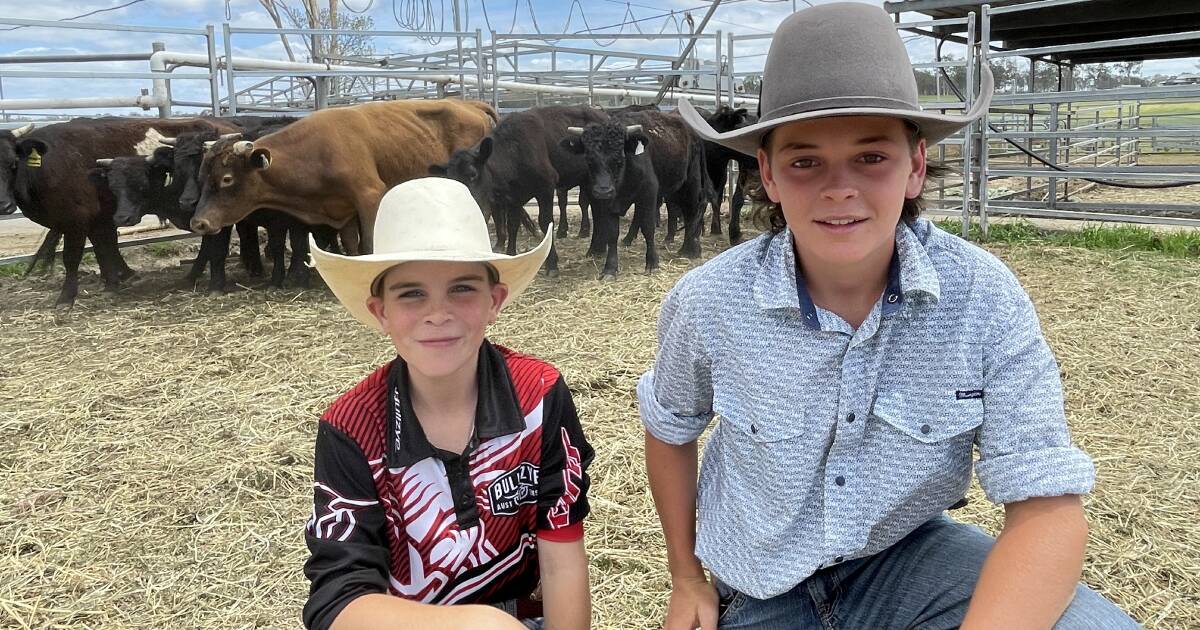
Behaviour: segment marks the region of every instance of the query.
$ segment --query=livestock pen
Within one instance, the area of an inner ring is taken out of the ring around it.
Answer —
[[[295,627],[308,587],[300,569],[306,555],[301,530],[311,508],[312,449],[317,417],[335,396],[389,356],[387,343],[352,321],[326,290],[265,290],[233,273],[244,289],[213,297],[179,286],[176,260],[195,245],[168,244],[140,250],[131,262],[142,271],[140,280],[120,294],[84,296],[68,318],[57,320],[43,305],[53,278],[0,276],[0,327],[5,350],[0,369],[0,617],[2,627]],[[1151,628],[1185,630],[1200,616],[1199,520],[1200,398],[1200,258],[1127,250],[1094,250],[1036,242],[988,245],[1014,269],[1031,294],[1062,370],[1073,437],[1096,461],[1099,482],[1086,504],[1092,531],[1084,578]],[[657,274],[626,273],[618,282],[599,282],[584,239],[560,240],[562,277],[540,278],[494,329],[492,339],[543,357],[563,369],[596,452],[587,535],[597,628],[650,628],[660,622],[668,591],[664,547],[642,464],[642,434],[634,391],[635,379],[654,359],[657,304],[674,282],[698,261],[667,256]],[[986,502],[976,485],[957,517],[996,533],[1003,510]],[[637,269],[639,248],[623,249],[625,267]],[[727,246],[717,237],[703,238],[708,256]]]

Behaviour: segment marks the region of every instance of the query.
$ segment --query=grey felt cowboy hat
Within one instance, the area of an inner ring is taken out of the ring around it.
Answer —
[[[830,116],[886,116],[903,118],[915,124],[929,145],[936,144],[986,113],[994,90],[991,72],[984,66],[979,96],[965,114],[956,116],[924,111],[919,105],[917,83],[906,48],[888,14],[878,7],[852,1],[818,5],[792,14],[781,23],[773,38],[765,64],[760,99],[760,122],[720,134],[709,125],[687,99],[681,98],[677,104],[682,117],[702,138],[753,156],[767,133],[781,124]]]

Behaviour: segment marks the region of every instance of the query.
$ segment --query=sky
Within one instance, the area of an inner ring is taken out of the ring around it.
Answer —
[[[687,33],[682,17],[689,9],[698,24],[709,4],[704,0],[508,0],[459,0],[464,7],[463,30],[514,32],[577,32],[589,27],[598,32]],[[204,38],[189,35],[55,29],[31,27],[0,31],[0,55],[25,55],[148,52],[153,41],[163,41],[169,50],[204,53]],[[138,0],[132,5],[78,19],[71,23],[96,23],[203,29],[207,24],[215,24],[218,40],[226,17],[234,27],[274,27],[258,0]],[[452,31],[452,0],[340,0],[339,13],[343,16],[361,12],[372,17],[377,30],[411,30],[414,20]],[[49,98],[83,96],[128,96],[150,86],[147,80],[103,79],[45,79],[4,76],[0,81],[3,98]],[[706,30],[740,35],[769,34],[794,9],[831,0],[725,0]],[[0,18],[58,20],[122,5],[131,0],[0,0]],[[262,58],[287,59],[278,36],[240,35],[233,37],[234,54]],[[78,65],[0,65],[2,70],[90,70],[147,72],[147,61]],[[738,42],[734,69],[746,71],[761,69],[767,41]],[[418,52],[447,46],[445,41],[435,47],[416,38],[374,38],[376,52]],[[608,49],[673,55],[679,51],[680,43],[619,40]],[[206,100],[208,92],[207,81],[177,80],[172,82],[172,95],[181,100]],[[1196,61],[1191,59],[1146,63],[1145,75],[1196,71]],[[930,39],[917,36],[907,40],[913,61],[932,61]],[[561,43],[591,49],[610,42],[599,38]],[[702,59],[714,59],[712,40],[697,45],[697,55]],[[559,57],[559,68],[585,63],[582,58]],[[606,27],[633,19],[641,21],[615,29]],[[95,113],[99,110],[72,110],[74,114]],[[531,61],[532,65],[548,65],[548,59]],[[952,45],[944,51],[962,56]],[[860,0],[880,6],[883,0]],[[217,41],[218,54],[223,52],[223,42]],[[285,0],[297,6],[301,0]]]

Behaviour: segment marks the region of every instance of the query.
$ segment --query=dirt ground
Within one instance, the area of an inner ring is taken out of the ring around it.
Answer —
[[[296,627],[308,586],[300,570],[306,554],[301,531],[310,511],[313,438],[319,414],[336,396],[390,356],[388,344],[350,319],[325,288],[269,290],[229,262],[232,293],[212,296],[183,284],[178,260],[194,254],[194,243],[131,251],[129,262],[141,275],[118,295],[103,293],[94,265],[83,279],[78,305],[65,315],[50,308],[62,275],[0,279],[0,628]],[[1016,271],[1033,297],[1062,370],[1073,437],[1096,461],[1098,484],[1086,503],[1092,529],[1085,579],[1152,629],[1185,630],[1200,619],[1200,295],[1200,262],[1133,252],[1092,251],[1032,245],[989,247]],[[588,536],[596,628],[653,628],[661,622],[668,585],[661,535],[647,487],[634,383],[653,360],[656,318],[661,297],[696,262],[665,255],[662,270],[649,276],[642,271],[642,245],[624,250],[617,282],[600,283],[582,240],[561,241],[561,279],[540,278],[492,331],[491,339],[552,361],[563,371],[574,392],[585,428],[596,448]],[[986,502],[976,486],[969,506],[954,516],[996,532],[1003,510]],[[704,238],[706,258],[725,247],[717,237]]]

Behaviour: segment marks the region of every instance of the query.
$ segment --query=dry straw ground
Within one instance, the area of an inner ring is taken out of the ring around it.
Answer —
[[[351,321],[324,289],[267,291],[256,288],[212,297],[179,287],[178,253],[161,248],[139,252],[131,263],[144,271],[138,283],[117,296],[103,295],[93,274],[74,312],[57,322],[48,306],[61,278],[0,281],[0,627],[66,627],[298,627],[298,612],[306,593],[301,530],[310,508],[311,454],[317,416],[331,400],[388,356],[388,345]],[[991,248],[1016,270],[1037,302],[1048,337],[1062,365],[1073,436],[1095,458],[1100,479],[1087,504],[1093,534],[1084,578],[1153,629],[1194,629],[1200,616],[1200,296],[1200,262],[1138,253],[1047,248],[1031,245]],[[660,297],[692,263],[668,257],[657,275],[641,274],[640,247],[625,252],[621,279],[600,284],[577,238],[563,242],[563,278],[539,282],[494,328],[492,339],[551,360],[566,373],[597,454],[588,539],[598,628],[652,628],[662,619],[667,585],[662,544],[644,473],[633,382],[653,358],[655,318]],[[975,490],[969,507],[955,515],[995,531],[1002,514]],[[712,253],[720,241],[706,238],[705,250]]]

